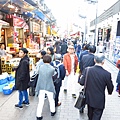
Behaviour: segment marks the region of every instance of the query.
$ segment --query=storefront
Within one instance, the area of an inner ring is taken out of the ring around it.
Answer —
[[[9,29],[9,23],[6,22],[2,20],[0,20],[0,44],[4,44],[6,47],[7,42],[6,44],[6,31],[8,27]]]
[[[7,16],[6,20],[10,23],[10,27],[11,28],[7,29],[6,33],[7,31],[7,44],[9,48],[10,46],[10,50],[15,51],[17,51],[13,48],[18,47],[16,48],[22,47],[23,44],[25,39],[25,33],[28,29],[29,31],[29,28],[27,24],[24,20],[24,19],[21,18],[16,16],[11,15],[7,15]]]

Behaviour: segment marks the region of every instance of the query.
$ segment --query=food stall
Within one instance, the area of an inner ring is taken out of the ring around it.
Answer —
[[[1,59],[1,68],[2,74],[0,76],[0,92],[3,92],[4,95],[8,95],[11,94],[14,89],[15,81],[15,68],[17,68],[21,59],[22,58],[11,58],[7,56],[2,56]],[[34,68],[35,62],[36,64],[35,57],[36,57],[34,53],[32,57],[30,53],[29,55],[30,59],[29,63],[30,73]]]

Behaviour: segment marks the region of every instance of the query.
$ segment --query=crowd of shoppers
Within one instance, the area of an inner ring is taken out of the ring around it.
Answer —
[[[84,85],[86,72],[86,71],[89,66],[88,81],[87,79],[86,92],[86,101],[88,108],[88,116],[89,120],[100,120],[104,109],[105,103],[105,88],[107,85],[108,93],[112,95],[113,87],[111,75],[111,74],[102,67],[104,63],[105,57],[103,53],[99,52],[95,55],[96,51],[96,46],[89,44],[82,44],[81,41],[74,41],[74,42],[69,40],[63,39],[63,41],[56,41],[54,45],[49,47],[45,50],[40,50],[39,56],[40,58],[36,65],[35,73],[38,73],[38,77],[37,84],[35,90],[36,91],[36,95],[39,99],[36,116],[37,120],[41,120],[43,119],[42,112],[45,97],[47,97],[49,101],[50,106],[51,116],[53,116],[57,113],[56,108],[62,104],[59,100],[59,95],[61,86],[63,86],[65,94],[68,90],[68,82],[69,80],[72,85],[70,91],[72,95],[73,98],[76,98],[76,82],[78,85],[78,81],[81,85]],[[29,87],[28,84],[30,80],[29,69],[29,61],[28,52],[26,48],[22,48],[19,53],[19,57],[21,57],[21,60],[17,69],[16,68],[15,83],[15,88],[18,90],[19,94],[19,102],[14,106],[19,108],[23,108],[23,104],[28,105],[29,105],[29,101],[27,89]],[[59,81],[57,84],[53,81],[53,77],[56,72],[56,66],[58,71],[59,77]],[[74,80],[76,79],[75,75],[78,67],[79,64],[80,73],[80,77],[79,81]],[[83,113],[84,111],[84,107],[80,112]],[[120,87],[119,87],[119,82],[118,86],[120,92]]]

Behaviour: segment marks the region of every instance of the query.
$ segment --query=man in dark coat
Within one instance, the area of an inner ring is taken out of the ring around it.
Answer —
[[[28,92],[27,93],[28,84],[30,80],[29,67],[29,59],[27,55],[28,51],[26,48],[21,48],[19,52],[19,56],[21,59],[17,69],[16,68],[15,81],[15,87],[17,91],[18,89],[19,95],[19,100],[18,104],[14,105],[16,106],[14,107],[23,108],[22,104],[25,104],[26,106],[29,105]],[[24,96],[25,100],[23,102],[23,98]]]
[[[61,45],[61,54],[62,56],[67,53],[67,51],[68,47],[66,41],[65,43],[65,39],[64,39]]]
[[[90,45],[88,49],[88,54],[82,56],[82,58],[80,62],[80,70],[81,74],[80,72],[81,75],[84,71],[86,67],[94,66],[95,65],[94,58],[94,54],[96,51],[96,47],[94,45]],[[83,107],[80,111],[80,113],[83,113],[84,112],[84,108]]]
[[[85,44],[83,48],[83,50],[80,55],[79,62],[80,60],[79,65],[79,69],[81,70],[82,69],[81,66],[81,61],[83,56],[87,54],[88,54],[88,49],[90,45],[89,44]],[[81,72],[81,71],[80,70],[80,72]]]
[[[87,79],[86,86],[86,102],[88,106],[88,116],[89,120],[100,120],[104,109],[105,107],[105,89],[107,86],[108,94],[112,94],[114,86],[113,85],[111,78],[111,73],[110,73],[102,67],[104,63],[105,57],[102,53],[98,53],[100,54],[95,55],[95,62],[96,64],[94,66],[90,67],[89,68]],[[86,68],[82,76],[81,75],[81,79],[78,82],[82,85],[86,84],[85,83],[85,78],[86,72],[88,68]]]
[[[80,69],[81,73],[82,73],[86,67],[93,66],[95,65],[94,58],[94,54],[96,51],[96,47],[94,45],[90,45],[88,49],[88,54],[84,55],[83,56],[81,60],[80,68],[82,69]]]
[[[60,41],[56,41],[54,45],[54,49],[56,54],[61,54],[61,48],[60,43],[61,45]]]

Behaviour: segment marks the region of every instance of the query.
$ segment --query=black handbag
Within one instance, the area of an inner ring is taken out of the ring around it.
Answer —
[[[84,108],[86,103],[86,99],[85,92],[86,87],[87,79],[89,68],[87,68],[87,70],[85,78],[85,82],[84,87],[79,93],[79,95],[76,99],[74,107],[80,110]]]
[[[34,87],[35,88],[37,83],[38,77],[38,73],[37,73],[33,75],[30,80],[28,85],[31,87]]]

